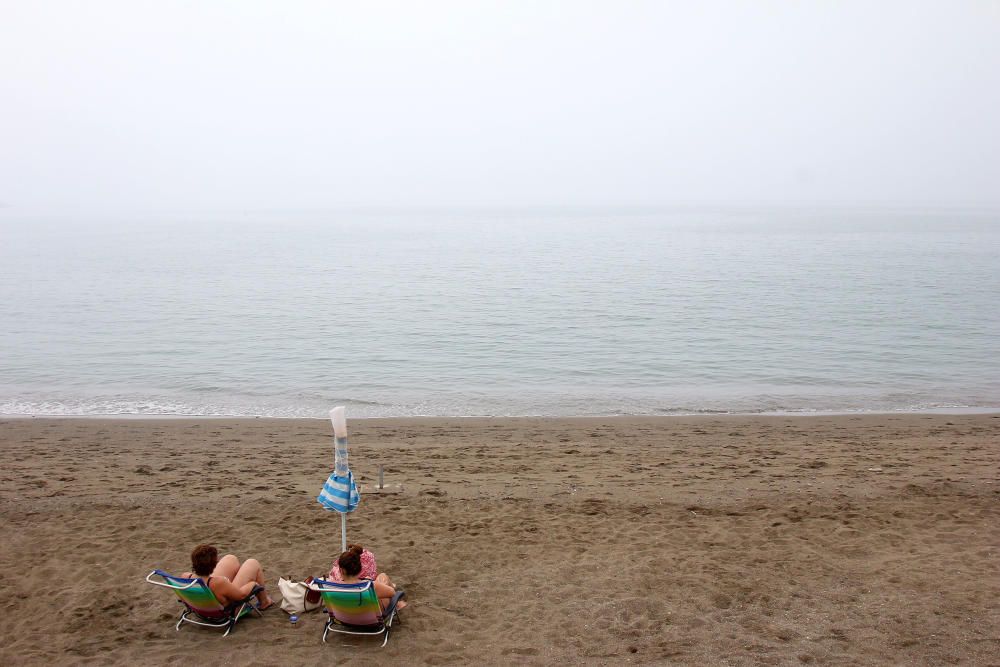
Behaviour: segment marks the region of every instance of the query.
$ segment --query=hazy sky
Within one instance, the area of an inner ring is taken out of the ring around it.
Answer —
[[[635,205],[781,203],[1000,205],[1000,1],[617,2],[479,2],[208,2],[62,2],[5,0],[0,21],[0,217],[32,213],[301,209],[365,205]]]

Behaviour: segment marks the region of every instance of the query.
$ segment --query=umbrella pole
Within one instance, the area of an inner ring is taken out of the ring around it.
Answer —
[[[341,512],[341,552],[345,552],[347,548],[346,535],[346,514]]]

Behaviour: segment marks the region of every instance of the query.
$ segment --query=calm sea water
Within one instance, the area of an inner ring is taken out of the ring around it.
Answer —
[[[585,415],[789,411],[881,411],[1000,406],[1000,214],[846,210],[606,212],[294,213],[176,220],[29,224],[8,210],[0,222],[0,414],[144,414],[322,416],[334,404],[346,404],[349,416],[430,415]]]

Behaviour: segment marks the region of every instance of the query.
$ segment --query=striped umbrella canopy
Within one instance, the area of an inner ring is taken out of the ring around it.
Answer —
[[[360,496],[354,477],[349,468],[348,459],[348,443],[345,410],[343,406],[332,408],[330,415],[333,426],[335,438],[335,465],[333,473],[329,476],[316,500],[327,510],[338,512],[342,515],[342,550],[346,550],[346,514],[355,510],[360,500]]]

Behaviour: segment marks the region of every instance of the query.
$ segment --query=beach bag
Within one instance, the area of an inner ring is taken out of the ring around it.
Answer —
[[[321,606],[320,592],[309,589],[307,585],[312,581],[312,577],[308,577],[305,582],[296,582],[289,579],[279,578],[278,585],[282,596],[281,609],[290,614],[298,614],[314,610]]]

